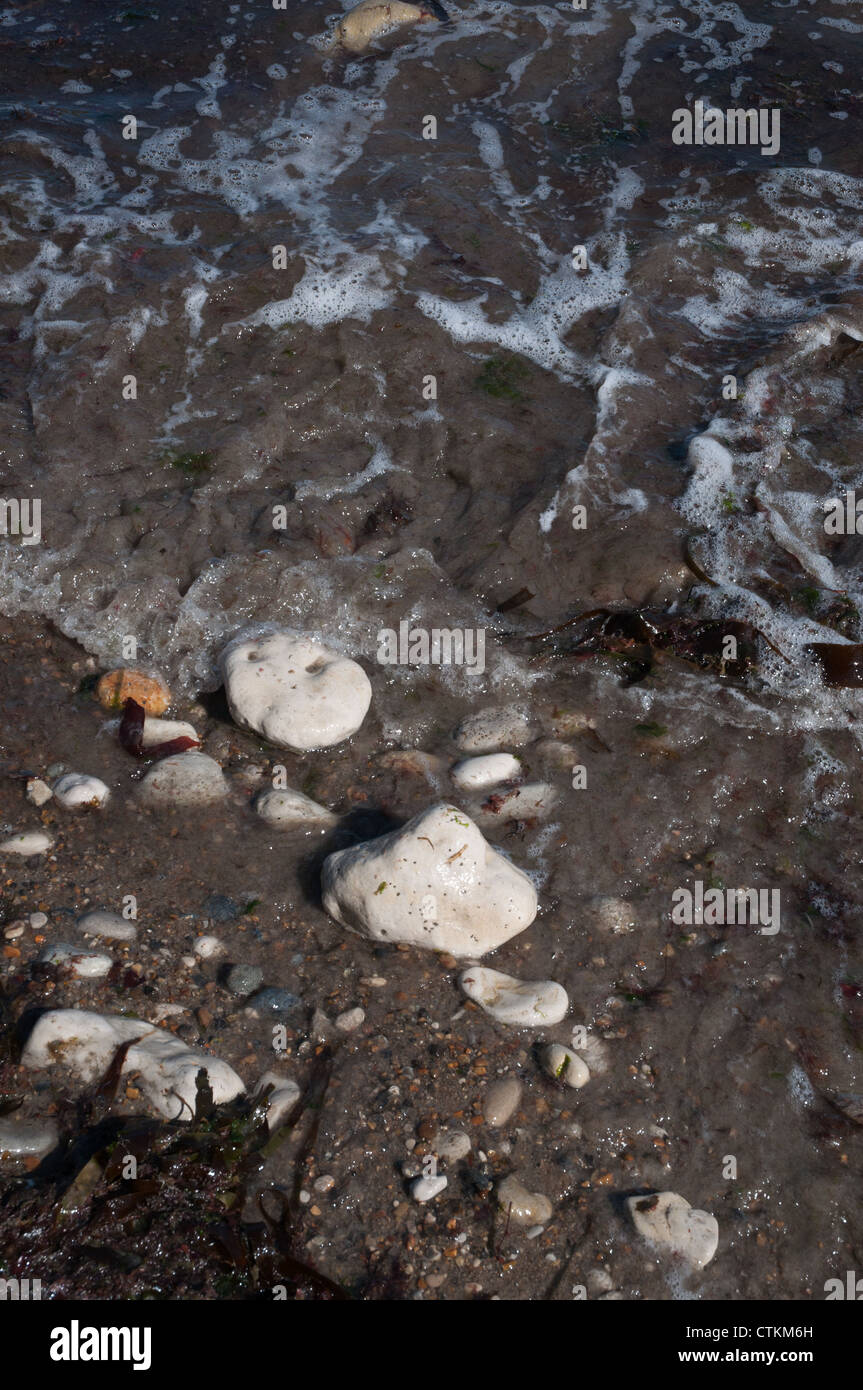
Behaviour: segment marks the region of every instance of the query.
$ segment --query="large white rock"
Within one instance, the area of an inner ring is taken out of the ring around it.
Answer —
[[[357,663],[303,634],[281,630],[258,638],[238,637],[228,644],[219,659],[229,707],[236,724],[261,734],[272,743],[302,752],[334,746],[353,735],[362,724],[371,702],[372,689],[367,675]]]
[[[715,1255],[718,1246],[719,1230],[716,1218],[706,1212],[695,1209],[680,1195],[671,1191],[627,1198],[627,1207],[635,1227],[639,1234],[652,1245],[684,1258],[696,1268],[704,1268]]]
[[[270,789],[260,793],[255,802],[255,809],[258,815],[269,824],[278,828],[287,828],[302,825],[330,826],[336,823],[337,817],[330,811],[302,793],[291,789]]]
[[[473,966],[461,974],[459,983],[465,994],[497,1021],[517,1027],[534,1027],[555,1024],[561,1021],[567,1012],[569,1001],[563,986],[551,981],[533,981],[525,982],[487,967]]]
[[[169,756],[151,767],[139,785],[138,794],[145,804],[156,807],[171,806],[193,806],[217,802],[228,795],[228,786],[219,764],[207,755],[198,751],[189,751]]]
[[[67,773],[54,784],[53,794],[58,803],[66,809],[76,809],[82,807],[100,807],[106,804],[110,796],[109,789],[105,783],[93,776],[76,773]]]
[[[477,827],[463,812],[448,804],[439,804],[418,815],[397,831],[330,855],[324,862],[322,879],[324,908],[341,924],[370,939],[388,943],[407,943],[464,957],[477,957],[498,947],[532,923],[537,911],[537,896],[532,881],[487,843]]]
[[[84,1082],[92,1082],[103,1075],[121,1043],[132,1040],[122,1067],[122,1074],[136,1073],[135,1084],[155,1111],[164,1118],[187,1120],[193,1119],[196,1100],[196,1076],[201,1067],[206,1070],[216,1103],[228,1102],[244,1090],[242,1081],[228,1064],[188,1047],[176,1037],[141,1020],[71,1009],[50,1011],[38,1019],[22,1052],[22,1065],[39,1069],[55,1064],[68,1065]]]

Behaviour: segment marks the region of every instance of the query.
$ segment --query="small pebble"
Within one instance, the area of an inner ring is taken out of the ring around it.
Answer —
[[[425,1203],[432,1200],[442,1192],[448,1186],[448,1179],[441,1174],[433,1177],[419,1177],[411,1184],[411,1195],[418,1203]]]
[[[194,944],[193,948],[195,955],[200,959],[209,959],[220,953],[224,952],[225,948],[223,944],[217,937],[210,935],[205,935],[197,938]]]
[[[24,935],[25,929],[23,923],[14,923],[4,930],[4,938],[7,940],[15,940]]]
[[[78,978],[101,978],[108,974],[113,964],[112,958],[103,952],[69,943],[57,943],[43,949],[38,958],[40,962],[54,964],[67,968]]]
[[[518,778],[522,770],[520,761],[509,753],[496,753],[464,760],[456,764],[451,771],[451,777],[458,787],[467,790],[482,790]]]
[[[331,1191],[335,1184],[335,1179],[332,1175],[324,1174],[317,1178],[313,1185],[315,1191],[322,1194]]]
[[[231,967],[226,976],[226,987],[233,995],[244,996],[250,995],[262,985],[264,977],[264,972],[259,966],[241,963]]]
[[[300,998],[284,989],[273,987],[267,987],[255,994],[248,1002],[248,1006],[258,1013],[288,1018],[295,1014],[302,1009],[302,1002]]]
[[[512,1224],[530,1227],[537,1225],[544,1226],[551,1218],[553,1209],[549,1200],[543,1194],[530,1192],[515,1175],[510,1175],[499,1183],[497,1189],[497,1199],[499,1205]]]
[[[586,1063],[573,1050],[558,1043],[552,1043],[542,1050],[543,1066],[548,1075],[572,1088],[581,1088],[590,1080],[590,1073]]]
[[[47,915],[43,912],[36,912],[29,915],[29,924],[32,929],[38,930],[47,925],[49,920]]]
[[[561,985],[551,981],[533,981],[525,982],[486,967],[476,966],[463,972],[459,979],[459,984],[466,995],[480,1005],[485,1012],[500,1022],[519,1027],[536,1027],[558,1023],[564,1018],[569,1005],[568,995]]]
[[[500,1128],[507,1124],[517,1110],[522,1092],[522,1083],[517,1077],[507,1077],[495,1082],[489,1087],[483,1105],[483,1117],[490,1128]]]
[[[462,1131],[441,1131],[433,1137],[431,1143],[432,1151],[442,1160],[446,1162],[455,1162],[465,1157],[470,1153],[472,1146],[471,1137]]]
[[[134,941],[138,933],[134,922],[112,912],[98,909],[82,914],[77,923],[78,930],[87,935],[110,940]]]
[[[351,1033],[361,1026],[365,1019],[365,1013],[362,1008],[356,1007],[343,1012],[335,1018],[335,1025],[342,1033]]]
[[[53,789],[54,796],[59,804],[66,809],[73,809],[104,806],[110,798],[109,788],[100,779],[86,774],[68,773],[57,781]]]
[[[38,807],[44,805],[52,798],[53,794],[47,783],[42,778],[32,778],[27,781],[26,788],[26,792],[27,798],[30,802]]]

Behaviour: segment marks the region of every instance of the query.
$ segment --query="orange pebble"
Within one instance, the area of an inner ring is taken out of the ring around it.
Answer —
[[[147,715],[156,716],[163,714],[168,707],[171,699],[170,690],[161,678],[130,668],[125,668],[108,672],[99,679],[95,689],[96,696],[104,709],[111,710],[121,710],[126,700],[131,698],[144,708]]]

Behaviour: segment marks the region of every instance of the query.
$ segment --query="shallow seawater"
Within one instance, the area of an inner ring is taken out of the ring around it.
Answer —
[[[213,968],[180,969],[214,892],[255,908],[218,928],[230,953],[330,1015],[361,1003],[367,1022],[338,1046],[312,1167],[337,1182],[302,1209],[302,1235],[322,1271],[368,1297],[568,1298],[601,1265],[627,1298],[818,1298],[859,1249],[859,1131],[835,1100],[861,1091],[860,691],[826,686],[809,644],[863,641],[863,553],[857,537],[825,531],[824,504],[862,485],[863,119],[859,81],[863,20],[847,0],[713,3],[448,3],[452,23],[402,29],[353,58],[325,47],[336,4],[82,6],[40,3],[0,11],[2,170],[0,177],[0,493],[42,507],[39,543],[0,535],[0,610],[5,616],[0,820],[11,829],[44,821],[59,838],[52,860],[6,866],[7,922],[45,905],[57,940],[69,915],[136,893],[142,902],[139,959],[150,1005],[182,1002],[187,1030],[253,1081],[268,1064],[268,1023],[246,1017]],[[487,837],[535,878],[542,907],[534,925],[493,956],[495,968],[563,983],[573,1006],[549,1037],[567,1043],[576,1024],[603,1041],[605,1066],[581,1092],[558,1091],[537,1066],[534,1035],[502,1028],[468,1005],[439,959],[348,939],[320,908],[317,870],[327,848],[384,831],[452,792],[453,730],[473,708],[514,705],[532,721],[523,770],[558,792],[550,818],[489,825]],[[239,629],[268,624],[305,629],[361,661],[374,685],[371,714],[353,740],[324,754],[287,755],[234,728],[220,699],[216,657]],[[160,670],[233,783],[229,805],[198,819],[145,814],[133,804],[133,768],[85,687],[96,671],[122,664],[131,637],[140,663]],[[765,637],[747,674],[701,669],[666,652],[634,682],[621,652],[575,653],[571,628],[544,642],[531,639],[582,612],[645,607],[668,620],[745,621]],[[620,1213],[622,1195],[648,1188],[676,1190],[720,1221],[719,1254],[702,1274],[687,1275],[644,1252]],[[403,623],[485,632],[485,670],[379,664],[377,633]],[[675,923],[671,895],[695,883],[780,890],[781,929]],[[673,112],[696,103],[779,111],[781,147],[674,144]],[[253,816],[248,797],[283,763],[290,782],[341,814],[334,838],[274,833]],[[410,1203],[402,1166],[429,1139],[430,1122],[467,1128],[477,1143],[431,1212]],[[113,788],[112,811],[78,820],[25,802],[21,778],[59,763],[98,774]],[[552,1200],[556,1215],[541,1237],[502,1252],[486,1181],[512,1169]],[[489,1080],[515,1070],[526,1082],[521,1108],[505,1134],[475,1124]],[[57,979],[41,1002],[123,1008],[109,989]],[[630,898],[637,930],[604,932],[594,898]],[[17,1000],[38,948],[28,935],[2,965]],[[300,1027],[291,1054],[299,1078],[315,1051]],[[420,770],[397,750],[422,749],[441,761]],[[294,1182],[276,1158],[269,1180]]]

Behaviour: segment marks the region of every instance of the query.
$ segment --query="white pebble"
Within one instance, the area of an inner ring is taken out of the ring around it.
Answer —
[[[494,786],[517,778],[521,772],[521,763],[513,755],[505,753],[496,753],[464,760],[454,766],[451,773],[452,779],[458,787],[467,790],[479,790]]]
[[[189,807],[217,802],[228,795],[228,786],[218,762],[200,751],[189,751],[169,756],[152,766],[138,786],[138,795],[145,804],[156,807],[169,806]]]
[[[497,1201],[502,1210],[512,1224],[531,1227],[538,1225],[543,1227],[551,1218],[553,1209],[550,1201],[542,1193],[530,1193],[515,1175],[510,1175],[499,1183],[497,1189]]]
[[[482,754],[495,751],[506,745],[513,747],[523,746],[530,738],[530,725],[527,716],[517,709],[509,707],[501,709],[487,709],[478,711],[466,717],[454,732],[453,739],[459,749],[465,753]]]
[[[360,665],[310,637],[297,632],[281,631],[255,637],[238,636],[221,653],[220,662],[229,707],[236,724],[263,735],[270,742],[302,752],[333,746],[353,735],[360,727],[371,703],[372,689],[368,677]]]
[[[552,1043],[545,1048],[543,1054],[543,1066],[549,1076],[575,1089],[583,1087],[590,1079],[589,1068],[580,1056],[571,1049],[557,1043]]]
[[[446,1176],[439,1174],[433,1177],[419,1177],[411,1184],[411,1195],[418,1203],[425,1203],[433,1199],[441,1193],[448,1185],[448,1180]]]
[[[288,789],[280,790],[270,789],[260,793],[255,802],[255,811],[266,823],[279,828],[306,825],[331,826],[336,823],[337,817],[330,811],[299,791]]]
[[[498,1021],[512,1026],[533,1027],[555,1024],[561,1021],[567,1012],[569,1003],[567,994],[561,985],[548,980],[525,982],[486,967],[475,966],[462,973],[459,982],[465,994]]]
[[[20,855],[26,857],[33,856],[43,853],[52,848],[54,842],[51,836],[41,831],[31,831],[19,833],[0,843],[0,853]]]
[[[96,950],[65,943],[56,943],[42,950],[39,957],[40,962],[54,964],[65,968],[78,978],[102,978],[108,974],[113,964],[112,958],[106,954]]]
[[[99,909],[95,909],[84,914],[78,919],[77,926],[82,933],[104,939],[124,941],[134,941],[138,933],[134,922],[115,913]]]
[[[500,1128],[507,1124],[517,1110],[522,1094],[522,1083],[517,1077],[507,1077],[492,1083],[488,1090],[483,1103],[483,1117],[489,1128]]]
[[[47,925],[49,920],[47,915],[43,912],[38,911],[29,915],[29,924],[32,929],[38,930]]]
[[[225,951],[225,947],[221,940],[215,936],[211,935],[202,935],[196,939],[193,945],[194,955],[201,959],[209,959]]]
[[[455,1130],[447,1132],[439,1132],[432,1141],[431,1147],[436,1156],[446,1162],[455,1162],[467,1156],[471,1152],[472,1144],[469,1135],[462,1131]]]
[[[719,1230],[716,1218],[706,1212],[695,1209],[682,1197],[672,1191],[627,1198],[627,1207],[636,1230],[652,1246],[665,1249],[685,1259],[696,1268],[703,1268],[711,1261],[718,1247]]]
[[[53,789],[54,797],[60,805],[67,809],[76,809],[80,807],[100,807],[106,804],[110,797],[110,793],[106,784],[96,777],[84,774],[68,773],[56,782]]]

